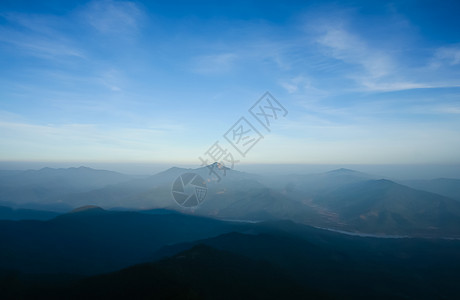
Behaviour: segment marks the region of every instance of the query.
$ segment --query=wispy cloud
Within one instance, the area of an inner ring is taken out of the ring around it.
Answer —
[[[357,87],[348,87],[353,91],[376,92],[401,91],[405,90],[438,88],[459,86],[460,81],[453,81],[449,74],[452,70],[447,69],[457,66],[460,62],[460,46],[448,46],[435,49],[432,58],[419,55],[418,60],[418,65],[410,65],[407,58],[418,54],[415,50],[417,45],[411,44],[404,47],[394,44],[384,43],[369,35],[365,36],[354,26],[349,25],[351,16],[341,15],[336,19],[323,16],[317,24],[307,26],[307,33],[319,47],[318,51],[330,60],[325,63],[334,66],[334,60],[346,65],[340,67],[335,65],[336,69],[346,78],[351,79]],[[405,29],[409,35],[414,33],[406,28],[408,21],[404,21],[399,35],[404,35]],[[434,68],[443,69],[443,73],[431,74]],[[385,39],[384,35],[379,39]]]
[[[460,64],[460,46],[453,46],[447,47],[441,47],[437,49],[436,50],[434,54],[433,60],[431,65],[438,68],[444,65],[453,66]]]
[[[123,81],[122,76],[118,70],[114,69],[110,69],[106,71],[105,71],[98,77],[98,81],[99,81],[108,88],[112,91],[117,92],[121,91],[122,89],[121,85]]]
[[[375,49],[368,45],[364,40],[338,25],[330,25],[325,27],[323,33],[318,37],[316,41],[329,49],[328,54],[335,58],[350,64],[361,65],[366,73],[367,76],[374,78],[380,78],[389,74],[394,67],[392,59],[386,54],[379,49]]]
[[[424,83],[420,83],[414,78],[405,78],[404,73],[400,71],[405,68],[400,64],[396,58],[391,56],[388,51],[376,48],[372,44],[339,23],[337,24],[333,23],[324,26],[318,29],[320,33],[316,40],[319,45],[323,47],[323,54],[337,60],[349,65],[343,76],[353,80],[357,85],[356,90],[379,92],[395,91],[420,88],[426,88],[431,86]]]
[[[34,15],[14,13],[9,13],[2,16],[10,23],[0,27],[0,41],[11,45],[23,53],[45,59],[58,59],[66,57],[70,57],[85,58],[84,52],[73,39],[69,38],[58,29],[65,23],[65,20],[55,17],[51,17],[44,15]]]
[[[285,80],[281,80],[280,83],[282,87],[286,89],[289,93],[294,93],[304,88],[309,88],[311,85],[309,80],[303,76],[298,76]]]
[[[197,73],[206,74],[216,74],[225,73],[231,71],[238,57],[235,53],[223,53],[219,54],[203,55],[194,58],[192,65],[192,71]]]
[[[105,34],[113,33],[116,34],[131,32],[139,28],[139,24],[144,17],[144,14],[142,10],[136,3],[127,1],[97,0],[89,3],[87,5],[80,13],[83,18],[87,23],[98,31]]]

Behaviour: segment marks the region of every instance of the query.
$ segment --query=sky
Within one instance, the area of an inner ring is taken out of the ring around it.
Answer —
[[[51,162],[69,161],[180,164],[201,164],[199,157],[206,158],[218,144],[225,156],[240,164],[460,164],[460,1],[245,1],[90,1],[41,1],[1,0],[0,5],[0,162],[20,161]],[[261,115],[251,115],[250,108],[266,101],[262,96],[268,91],[272,96],[270,126],[266,127]],[[252,138],[235,141],[235,130],[251,128],[257,143],[251,144]],[[243,156],[237,149],[245,140],[252,146]]]

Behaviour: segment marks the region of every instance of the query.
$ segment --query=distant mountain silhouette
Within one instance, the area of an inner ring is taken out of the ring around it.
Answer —
[[[221,177],[220,181],[210,170],[213,165],[192,169],[173,167],[167,170],[148,177],[134,180],[104,187],[87,192],[69,195],[62,200],[74,207],[82,206],[88,204],[97,205],[105,208],[120,207],[128,207],[134,209],[164,208],[169,209],[181,209],[171,197],[171,190],[172,184],[176,178],[185,173],[194,173],[199,175],[207,181],[208,190],[206,204],[215,197],[220,198],[220,193],[225,190],[236,190],[241,191],[244,187],[245,192],[251,192],[251,188],[264,186],[255,180],[261,176],[246,173],[226,168],[225,171],[216,171]]]
[[[11,178],[7,176],[8,172],[0,171],[0,205],[15,208],[33,208],[39,210],[50,210],[50,205],[63,213],[79,207],[90,205],[112,210],[138,210],[161,209],[168,211],[176,210],[198,215],[224,219],[248,221],[261,221],[287,219],[306,224],[322,227],[376,234],[459,236],[460,232],[458,205],[443,196],[419,191],[387,181],[379,181],[380,177],[344,168],[318,174],[278,176],[261,176],[237,171],[215,164],[192,169],[174,167],[154,175],[141,178],[127,176],[113,172],[94,170],[88,168],[52,169],[47,168],[36,171],[10,171]],[[172,184],[178,176],[189,172],[198,174],[207,181],[206,199],[199,207],[191,210],[185,210],[173,200],[171,192]],[[455,194],[455,180],[429,181],[445,194]],[[25,182],[33,182],[37,185],[1,186],[2,182],[12,184],[20,177]],[[214,175],[213,170],[220,175],[220,180]],[[19,201],[13,201],[16,195]]]
[[[72,210],[70,213],[101,213],[105,211],[100,207],[93,205],[85,205],[87,206],[80,207]]]
[[[0,206],[0,220],[49,220],[57,216],[58,213],[50,211],[35,210],[29,209],[13,209],[9,207],[4,206]]]
[[[402,181],[401,183],[413,188],[438,194],[460,201],[460,179],[442,178],[427,180],[410,180]]]
[[[74,193],[79,193],[130,180],[130,176],[110,171],[101,170],[97,170],[85,167],[61,169],[45,168],[38,170],[16,171],[4,171],[0,172],[0,204],[9,206],[14,205],[15,207],[37,209],[51,209],[61,211],[68,211],[72,204],[67,204],[62,201],[64,196]]]
[[[281,219],[288,219],[300,222],[319,220],[314,210],[307,206],[286,196],[279,192],[265,187],[256,182],[250,182],[246,181],[240,185],[227,188],[221,192],[218,192],[213,195],[205,202],[197,213],[205,215],[210,215],[221,218],[227,219],[244,220],[261,221]]]
[[[376,176],[344,168],[338,169],[323,173],[306,175],[290,175],[283,178],[282,177],[278,179],[284,186],[283,187],[287,192],[293,196],[302,197],[306,197],[318,194],[333,189],[350,184],[362,181],[374,179],[379,179]]]
[[[391,181],[382,179],[361,182],[344,186],[323,194],[315,198],[314,203],[327,208],[338,215],[339,221],[344,223],[344,227],[348,227],[358,231],[387,234],[432,235],[453,235],[460,236],[460,202],[439,195],[410,188]]]
[[[2,186],[22,187],[39,186],[45,188],[52,188],[59,186],[70,188],[77,190],[85,190],[89,188],[94,188],[122,182],[131,179],[130,176],[111,171],[91,169],[91,168],[80,166],[82,167],[62,168],[57,169],[51,168],[43,168],[39,170],[15,171],[2,171],[0,178],[0,182]]]

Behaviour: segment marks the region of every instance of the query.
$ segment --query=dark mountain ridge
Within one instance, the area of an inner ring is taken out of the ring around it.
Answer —
[[[69,280],[68,284],[56,283],[55,287],[49,283],[36,286],[21,282],[20,277],[10,277],[16,284],[9,284],[7,291],[17,287],[16,293],[27,299],[62,297],[69,298],[120,298],[133,297],[148,298],[154,296],[161,298],[174,297],[194,299],[276,299],[287,297],[291,299],[376,299],[458,299],[460,292],[457,281],[460,270],[460,241],[409,238],[387,239],[355,237],[313,228],[288,221],[277,221],[257,224],[250,224],[238,232],[232,231],[213,237],[164,246],[149,259],[156,262],[133,266],[123,270],[82,280]]]
[[[245,224],[225,222],[207,218],[181,214],[154,214],[150,213],[106,211],[99,208],[92,208],[61,215],[49,221],[0,221],[0,269],[11,269],[31,273],[57,273],[94,274],[116,270],[136,263],[145,262],[151,255],[155,251],[164,245],[214,236],[244,228]]]

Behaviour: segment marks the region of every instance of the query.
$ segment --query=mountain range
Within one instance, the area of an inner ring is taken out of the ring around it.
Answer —
[[[411,180],[401,181],[400,183],[406,185],[415,189],[417,189],[430,192],[435,193],[460,201],[460,179],[444,178],[436,178],[438,179],[426,180]]]
[[[138,210],[159,209],[176,210],[185,213],[221,219],[251,221],[289,220],[318,227],[371,234],[390,235],[431,236],[460,237],[460,201],[456,201],[455,179],[439,179],[416,189],[412,186],[423,185],[420,181],[397,182],[390,179],[347,169],[340,169],[318,174],[303,175],[265,176],[246,173],[230,169],[217,169],[218,165],[214,164],[196,169],[172,168],[151,176],[139,177],[129,176],[109,171],[95,170],[83,167],[66,169],[51,169],[47,168],[36,171],[2,171],[0,177],[0,203],[4,206],[19,209],[37,209],[44,211],[56,211],[61,213],[80,206],[93,205],[112,210]],[[195,173],[205,179],[207,184],[206,200],[198,208],[186,209],[180,207],[173,199],[171,193],[172,184],[177,177],[185,173]],[[24,219],[28,216],[12,216],[3,219]],[[221,180],[211,173],[211,169],[220,173]]]
[[[27,170],[23,171],[7,170],[0,170],[0,204],[17,208],[23,208],[45,210],[52,210],[60,212],[64,212],[73,208],[73,204],[64,202],[63,197],[76,193],[84,193],[96,189],[130,180],[133,177],[116,172],[101,170],[97,170],[81,166],[77,168],[58,169],[48,168],[43,168],[39,170]]]

